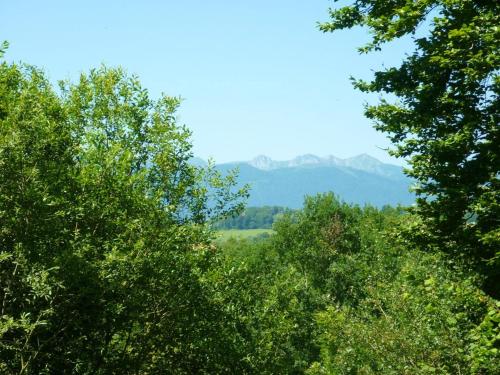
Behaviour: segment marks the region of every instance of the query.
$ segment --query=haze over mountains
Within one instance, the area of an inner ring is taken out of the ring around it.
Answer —
[[[247,206],[257,206],[274,205],[292,208],[302,207],[304,196],[331,191],[338,195],[344,201],[363,205],[368,204],[380,207],[387,204],[395,205],[399,204],[408,205],[414,203],[414,195],[408,191],[412,181],[402,173],[402,167],[384,163],[366,154],[362,154],[351,158],[343,159],[332,156],[321,157],[311,154],[305,154],[286,161],[276,161],[262,154],[249,161],[244,161],[220,164],[215,167],[223,173],[236,167],[239,169],[239,179],[240,186],[247,183],[251,185],[250,197]],[[205,165],[204,161],[198,158],[194,158],[193,163],[197,165]]]

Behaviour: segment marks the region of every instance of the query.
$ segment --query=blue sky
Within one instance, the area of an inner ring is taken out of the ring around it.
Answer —
[[[0,3],[0,40],[9,40],[10,47],[5,58],[11,61],[23,61],[42,67],[53,81],[66,78],[75,79],[79,73],[102,64],[123,66],[128,72],[137,74],[154,97],[162,92],[185,99],[179,111],[179,121],[193,130],[194,154],[204,158],[211,156],[218,162],[247,160],[261,153],[280,160],[307,153],[345,157],[367,153],[389,163],[402,163],[389,157],[383,149],[389,145],[384,135],[373,130],[370,121],[363,116],[363,102],[377,99],[355,91],[349,81],[349,76],[369,78],[373,70],[398,64],[411,47],[408,41],[401,41],[378,53],[360,56],[355,49],[370,39],[362,28],[325,35],[317,29],[317,22],[328,20],[327,8],[337,4],[327,0],[283,0],[225,1],[220,0],[150,1],[48,1],[9,1]]]

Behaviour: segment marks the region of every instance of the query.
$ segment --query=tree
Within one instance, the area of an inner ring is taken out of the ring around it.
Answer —
[[[62,373],[188,373],[199,372],[220,373],[239,366],[230,330],[220,306],[211,297],[211,289],[202,278],[214,260],[214,252],[210,244],[211,235],[204,223],[240,209],[246,191],[232,191],[232,174],[225,180],[211,170],[201,170],[190,165],[191,147],[188,130],[176,123],[175,113],[180,100],[166,96],[154,101],[135,76],[129,77],[123,70],[103,67],[82,75],[77,83],[62,82],[60,92],[56,92],[40,70],[33,67],[1,63],[0,71],[0,373]]]
[[[500,263],[500,137],[499,117],[500,65],[500,2],[488,0],[355,0],[350,5],[330,10],[331,21],[320,24],[320,30],[327,32],[359,26],[366,26],[372,34],[372,41],[359,50],[364,53],[380,50],[385,43],[410,35],[415,43],[415,51],[405,58],[401,65],[376,72],[372,81],[353,80],[355,87],[365,92],[375,92],[396,95],[397,101],[382,100],[378,105],[366,106],[366,116],[375,121],[375,129],[387,133],[395,148],[390,151],[393,156],[407,158],[411,167],[407,171],[408,175],[416,179],[417,206],[415,210],[422,218],[423,225],[427,228],[426,237],[442,249],[474,260],[484,274],[488,277],[486,288],[491,294],[498,295]]]
[[[8,43],[7,41],[3,41],[1,45],[0,46],[0,57],[4,57],[3,56],[8,47]]]

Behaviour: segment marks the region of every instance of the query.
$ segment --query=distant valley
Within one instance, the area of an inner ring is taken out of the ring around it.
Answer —
[[[409,205],[414,202],[414,195],[408,191],[412,180],[403,174],[402,167],[384,163],[368,155],[364,154],[345,159],[338,158],[334,156],[320,157],[310,154],[305,154],[288,161],[277,161],[263,155],[258,156],[252,160],[220,164],[216,165],[217,169],[223,173],[235,168],[239,169],[239,186],[249,183],[251,187],[250,197],[247,206],[280,206],[292,208],[301,208],[304,196],[331,191],[338,195],[340,199],[348,202],[362,205],[369,204],[380,207],[387,204],[394,205],[400,204]],[[202,159],[194,158],[192,163],[201,166],[206,164]]]

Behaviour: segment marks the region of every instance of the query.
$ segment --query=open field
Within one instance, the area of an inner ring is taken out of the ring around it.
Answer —
[[[231,229],[229,230],[221,230],[217,232],[218,236],[218,240],[223,241],[227,240],[230,238],[253,238],[265,234],[271,235],[275,232],[271,229]]]

